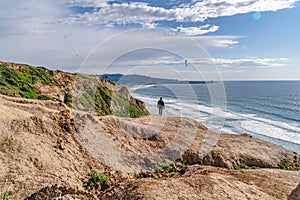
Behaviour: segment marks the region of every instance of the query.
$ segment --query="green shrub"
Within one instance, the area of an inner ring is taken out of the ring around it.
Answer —
[[[243,163],[237,166],[235,166],[236,171],[237,170],[246,169],[259,169],[259,167],[257,166],[249,166],[246,164]]]
[[[164,163],[162,164],[162,168],[165,172],[169,173],[171,170],[171,164],[169,163]]]
[[[203,160],[201,159],[197,161],[197,164],[202,165],[203,165]]]
[[[40,100],[54,100],[55,98],[51,96],[43,95],[39,95],[38,98]]]
[[[8,190],[7,189],[4,193],[2,200],[9,200],[9,196],[10,196],[14,193],[12,191]]]
[[[282,164],[283,164],[283,165],[282,169],[287,170],[294,171],[298,171],[300,168],[299,166],[296,166],[290,163],[286,160],[284,160]]]
[[[37,97],[37,88],[33,87],[29,85],[27,86],[28,85],[24,86],[21,89],[20,87],[20,91],[19,93],[23,98],[32,99],[36,99]]]
[[[158,167],[156,169],[156,173],[160,174],[160,176],[172,177],[176,176],[178,172],[177,171],[174,163],[172,162],[168,162],[170,163],[163,163]]]
[[[68,107],[72,107],[72,103],[73,99],[71,94],[70,93],[66,93],[64,96],[64,102]]]
[[[108,182],[110,178],[109,176],[106,176],[102,174],[93,173],[89,179],[84,184],[84,186],[89,192],[94,191],[97,193],[98,190],[102,191],[108,188]]]
[[[173,177],[177,176],[177,172],[172,172],[171,171],[170,176]]]

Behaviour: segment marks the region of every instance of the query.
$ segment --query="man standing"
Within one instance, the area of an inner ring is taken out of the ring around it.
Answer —
[[[164,100],[163,102],[162,97],[160,97],[160,99],[157,104],[157,106],[159,110],[159,114],[161,117],[162,113],[162,109],[163,110],[165,106],[164,105]]]

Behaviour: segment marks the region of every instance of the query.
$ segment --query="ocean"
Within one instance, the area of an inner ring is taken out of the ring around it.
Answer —
[[[166,108],[163,115],[178,116],[193,118],[209,128],[217,132],[222,133],[240,134],[247,133],[258,139],[271,142],[282,146],[293,151],[300,153],[300,81],[224,81],[226,82],[203,84],[177,84],[155,85],[145,85],[130,88],[131,95],[145,102],[147,107],[151,114],[158,114],[158,110],[156,104],[160,96],[164,100]]]

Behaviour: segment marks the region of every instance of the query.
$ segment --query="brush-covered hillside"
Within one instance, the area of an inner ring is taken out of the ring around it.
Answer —
[[[4,95],[15,97],[21,97],[29,99],[50,100],[61,102],[72,108],[79,110],[87,110],[96,112],[97,115],[101,116],[113,114],[117,116],[122,116],[137,117],[149,114],[145,107],[144,103],[130,96],[129,92],[125,86],[119,86],[106,80],[102,80],[96,76],[69,73],[56,70],[49,70],[43,67],[35,67],[23,64],[17,64],[4,62],[0,62],[0,93]]]

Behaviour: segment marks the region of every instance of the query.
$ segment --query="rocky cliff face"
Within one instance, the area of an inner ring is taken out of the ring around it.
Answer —
[[[98,76],[92,76],[80,74],[75,74],[58,71],[54,71],[39,67],[34,67],[26,65],[10,63],[0,62],[0,93],[6,95],[16,97],[21,97],[30,99],[51,100],[65,103],[68,106],[80,110],[88,110],[98,114],[99,115],[107,115],[114,114],[120,116],[138,117],[149,114],[143,102],[140,101],[131,97],[127,89],[105,80],[101,80]]]

